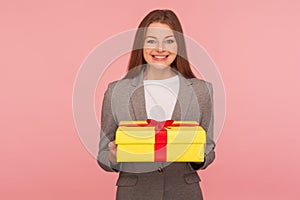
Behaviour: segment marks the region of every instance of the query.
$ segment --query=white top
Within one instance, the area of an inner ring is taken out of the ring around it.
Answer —
[[[147,115],[149,119],[154,119],[158,121],[161,121],[171,119],[176,102],[179,90],[179,79],[178,75],[169,78],[161,80],[144,80],[145,100]]]

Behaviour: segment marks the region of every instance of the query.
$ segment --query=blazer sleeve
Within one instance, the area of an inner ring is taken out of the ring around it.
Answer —
[[[108,86],[107,90],[105,91],[102,106],[101,115],[100,136],[99,149],[97,157],[97,161],[100,167],[106,171],[113,172],[118,172],[119,166],[119,164],[115,165],[112,165],[108,158],[109,152],[108,143],[114,140],[115,140],[115,133],[117,129],[118,125],[113,115],[111,105],[111,101],[113,89],[113,85],[111,82]]]
[[[211,83],[207,82],[205,82],[203,91],[205,91],[201,94],[199,94],[199,99],[198,99],[200,107],[201,113],[200,125],[203,127],[206,132],[205,156],[204,162],[200,163],[196,163],[194,162],[190,163],[194,170],[204,169],[206,168],[214,161],[215,157],[215,153],[214,148],[215,148],[214,133],[214,119],[213,98],[213,88]]]

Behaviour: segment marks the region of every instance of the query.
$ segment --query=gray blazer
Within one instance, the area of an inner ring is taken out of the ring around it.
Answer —
[[[172,68],[173,71],[178,74],[180,83],[178,96],[172,116],[172,120],[191,121],[197,121],[207,131],[207,139],[205,149],[205,161],[202,163],[193,163],[179,162],[175,163],[165,162],[149,162],[118,163],[115,167],[110,163],[108,157],[108,142],[115,140],[115,133],[120,121],[127,120],[147,120],[143,82],[144,71],[147,66],[141,66],[129,72],[135,74],[130,77],[130,74],[121,80],[110,83],[104,95],[101,114],[101,125],[99,149],[97,160],[100,167],[107,171],[114,172],[119,172],[119,177],[116,184],[118,186],[117,195],[117,200],[131,200],[140,199],[145,200],[149,199],[154,200],[158,199],[171,200],[183,199],[187,200],[202,199],[202,193],[199,184],[200,178],[196,171],[199,169],[205,169],[215,158],[213,134],[213,93],[211,83],[201,80],[195,78],[187,79],[181,75],[178,71]]]

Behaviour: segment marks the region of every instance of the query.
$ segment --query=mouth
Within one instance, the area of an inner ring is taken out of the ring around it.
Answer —
[[[167,60],[167,59],[169,55],[152,55],[152,58],[157,61],[162,61]]]

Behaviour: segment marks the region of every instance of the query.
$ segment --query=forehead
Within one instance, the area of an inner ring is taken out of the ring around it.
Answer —
[[[159,23],[157,22],[153,22],[155,23],[151,23],[148,27],[146,31],[146,37],[148,36],[163,37],[171,35],[174,35],[173,30],[166,24]]]

